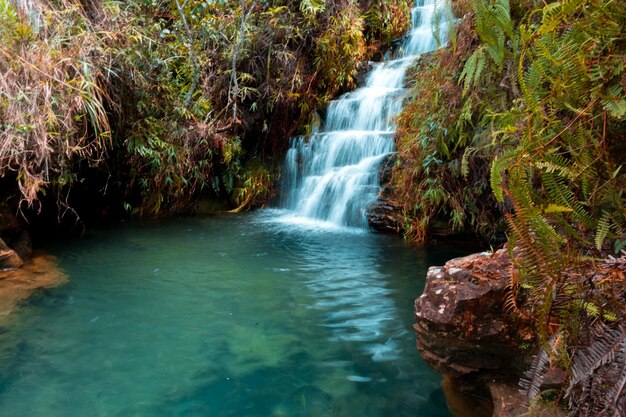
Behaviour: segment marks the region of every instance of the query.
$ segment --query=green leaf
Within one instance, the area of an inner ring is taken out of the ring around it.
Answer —
[[[599,221],[596,230],[596,234],[594,242],[597,250],[601,250],[604,240],[607,236],[610,230],[610,217],[609,213],[605,211]]]

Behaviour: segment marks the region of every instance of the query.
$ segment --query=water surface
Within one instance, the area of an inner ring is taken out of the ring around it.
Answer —
[[[423,364],[415,347],[415,337],[411,328],[413,299],[421,293],[426,268],[462,253],[446,249],[428,250],[407,246],[397,238],[348,229],[326,229],[275,222],[280,213],[268,211],[251,215],[180,219],[154,223],[120,225],[90,232],[84,238],[55,244],[48,249],[59,257],[60,264],[72,282],[36,297],[0,329],[0,415],[4,417],[189,416],[335,416],[358,417],[402,416],[449,417],[440,387],[440,376]]]

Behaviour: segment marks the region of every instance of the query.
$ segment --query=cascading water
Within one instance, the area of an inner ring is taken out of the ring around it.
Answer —
[[[437,43],[433,28],[436,27],[441,39],[446,33],[445,22],[436,23],[436,0],[418,0],[411,12],[412,28],[398,53],[396,59],[378,64],[368,75],[364,86],[331,102],[328,109],[324,130],[313,134],[309,137],[294,138],[286,158],[283,176],[284,208],[291,210],[296,217],[317,219],[339,226],[349,226],[363,228],[367,226],[366,209],[376,199],[379,185],[378,174],[380,163],[394,150],[395,117],[400,113],[405,95],[404,80],[406,70],[419,55],[435,49]]]

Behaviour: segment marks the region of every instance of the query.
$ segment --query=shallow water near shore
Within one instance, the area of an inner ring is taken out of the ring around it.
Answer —
[[[344,416],[349,417],[400,416],[449,417],[440,385],[441,377],[422,362],[416,349],[412,323],[413,299],[421,294],[427,267],[467,253],[467,249],[441,248],[422,249],[404,244],[397,236],[384,236],[352,229],[317,228],[285,221],[280,211],[263,211],[247,215],[186,218],[139,224],[126,224],[90,231],[84,238],[56,243],[45,249],[58,257],[61,268],[71,281],[29,300],[0,330],[0,413],[3,417],[164,416]]]

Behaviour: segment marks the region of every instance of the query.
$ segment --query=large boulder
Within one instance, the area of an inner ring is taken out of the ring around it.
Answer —
[[[487,392],[487,384],[496,381],[507,381],[515,384],[522,372],[527,368],[534,335],[530,323],[507,313],[506,302],[509,293],[508,284],[512,266],[507,250],[499,250],[495,253],[485,252],[451,260],[442,267],[431,267],[428,272],[424,292],[415,302],[415,327],[418,337],[418,349],[427,364],[442,373],[456,379],[465,391],[478,391]]]

